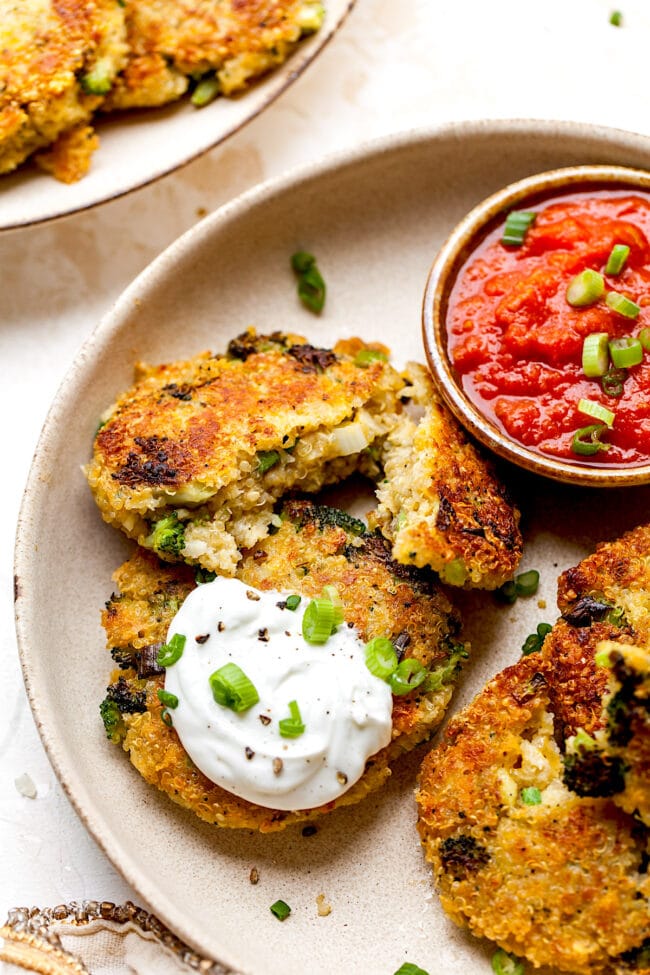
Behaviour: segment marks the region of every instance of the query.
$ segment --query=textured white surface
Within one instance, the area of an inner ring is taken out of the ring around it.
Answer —
[[[11,555],[16,518],[29,463],[47,407],[77,348],[124,287],[166,245],[197,221],[202,210],[211,210],[247,188],[303,162],[390,131],[462,118],[513,117],[560,118],[602,123],[650,133],[647,109],[647,50],[650,37],[650,8],[641,0],[625,0],[623,29],[609,26],[609,0],[548,0],[542,5],[513,0],[455,0],[454,5],[425,0],[359,0],[346,25],[307,74],[270,109],[224,145],[174,175],[118,201],[51,225],[1,235],[0,329],[1,396],[5,461],[2,482],[2,579],[0,677],[4,702],[0,719],[0,918],[15,904],[51,904],[72,899],[100,898],[118,901],[134,895],[87,834],[62,793],[42,749],[27,704],[18,665],[12,619]],[[39,790],[33,801],[17,793],[13,779],[27,771]],[[51,566],[52,587],[65,566]]]

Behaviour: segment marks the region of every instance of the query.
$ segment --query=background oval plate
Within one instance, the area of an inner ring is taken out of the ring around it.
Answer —
[[[194,108],[187,98],[160,109],[121,112],[109,117],[96,116],[96,127],[102,144],[94,155],[89,173],[77,183],[66,185],[30,162],[13,174],[0,177],[0,231],[33,224],[76,212],[115,198],[155,180],[186,163],[225,140],[273,102],[307,67],[339,28],[356,0],[326,0],[326,17],[321,30],[300,44],[286,62],[252,86],[251,90],[233,98],[219,98],[201,110]]]
[[[501,122],[461,124],[422,134],[392,138],[253,191],[209,216],[168,249],[131,285],[79,353],[52,406],[33,462],[19,524],[17,548],[17,624],[23,669],[34,714],[54,768],[86,826],[141,899],[185,940],[232,971],[265,975],[323,975],[338,972],[390,975],[407,959],[431,972],[450,971],[486,975],[492,948],[460,932],[442,914],[417,840],[413,794],[417,755],[407,760],[382,793],[323,819],[315,836],[305,838],[297,828],[269,836],[212,828],[179,809],[141,780],[122,752],[106,741],[97,711],[111,669],[98,614],[112,590],[111,574],[129,552],[126,541],[102,522],[81,473],[101,411],[131,382],[134,360],[159,361],[224,347],[230,337],[253,323],[261,330],[280,328],[304,333],[315,345],[328,345],[334,337],[353,334],[390,343],[398,359],[423,358],[420,334],[421,299],[431,259],[451,228],[475,203],[503,185],[540,169],[602,161],[642,167],[650,157],[650,140],[620,132],[560,123]],[[522,568],[539,568],[544,612],[534,597],[504,609],[487,594],[457,594],[475,651],[453,706],[466,702],[495,671],[518,658],[522,641],[541,619],[554,620],[556,575],[600,541],[634,525],[650,507],[647,487],[617,492],[566,488],[507,467],[506,480],[521,495],[527,548]],[[327,305],[320,319],[304,311],[297,299],[288,257],[299,247],[315,252],[328,286]],[[270,914],[269,906],[282,897],[294,911],[282,925]],[[333,911],[327,918],[317,916],[316,897],[323,892]],[[252,887],[248,873],[255,865],[261,881]]]

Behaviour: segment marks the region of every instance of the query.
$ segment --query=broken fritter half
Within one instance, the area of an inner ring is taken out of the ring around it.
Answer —
[[[84,173],[96,144],[88,122],[126,61],[127,49],[123,7],[114,0],[69,0],[65,3],[56,3],[49,0],[0,0],[0,174],[12,171],[32,153],[61,139],[56,159],[61,171],[55,173],[68,182]],[[56,160],[50,157],[51,169]]]
[[[338,807],[355,803],[385,783],[398,756],[430,736],[443,717],[466,650],[457,640],[459,620],[431,573],[399,565],[391,560],[389,544],[379,535],[368,531],[362,522],[338,510],[304,501],[286,502],[279,513],[279,530],[247,551],[237,569],[237,578],[260,591],[278,590],[310,597],[320,596],[325,586],[334,586],[341,597],[345,622],[356,627],[362,642],[378,636],[389,637],[400,660],[412,658],[426,668],[427,677],[415,690],[393,697],[392,742],[368,760],[362,778],[336,800],[314,809],[283,811],[261,807],[229,793],[205,777],[189,759],[172,726],[167,725],[157,693],[163,686],[164,670],[156,664],[157,653],[167,637],[169,624],[188,593],[198,585],[195,570],[185,565],[165,565],[153,554],[139,549],[114,575],[119,591],[111,597],[102,616],[115,666],[101,710],[108,738],[122,746],[144,779],[205,821],[227,827],[253,828],[265,832],[310,820]],[[256,642],[256,652],[265,653],[265,643]],[[198,580],[205,580],[205,570],[198,570]]]
[[[104,519],[168,561],[183,560],[223,574],[233,574],[243,548],[249,548],[279,524],[273,504],[288,491],[314,492],[374,463],[368,449],[391,429],[402,406],[398,396],[404,384],[385,358],[359,359],[358,352],[368,349],[359,339],[337,344],[333,350],[312,347],[300,336],[278,333],[262,337],[251,330],[230,342],[226,355],[205,353],[190,360],[137,370],[136,385],[117,400],[95,438],[93,459],[85,472]]]
[[[558,602],[563,615],[537,651],[496,676],[470,705],[450,722],[443,743],[428,755],[422,767],[418,793],[419,829],[427,858],[432,864],[443,907],[455,922],[538,965],[550,965],[567,972],[627,975],[650,972],[650,848],[648,828],[649,686],[650,526],[645,526],[600,549],[560,578]]]
[[[451,414],[438,398],[429,375],[424,367],[411,363],[403,375],[408,384],[403,395],[425,412],[419,421],[405,411],[383,443],[380,457],[386,476],[377,489],[379,505],[372,519],[392,543],[394,557],[402,563],[433,568],[444,582],[459,586],[494,589],[511,579],[522,557],[522,539],[519,527],[519,514],[490,464],[469,441]]]

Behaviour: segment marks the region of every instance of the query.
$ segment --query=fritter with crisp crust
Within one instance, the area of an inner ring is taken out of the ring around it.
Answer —
[[[428,678],[416,690],[393,699],[393,741],[369,760],[362,778],[337,800],[315,809],[290,812],[269,810],[232,795],[207,779],[190,761],[173,729],[162,722],[157,690],[163,685],[163,671],[156,664],[157,649],[165,641],[168,625],[185,597],[196,584],[193,570],[183,565],[163,565],[154,555],[140,550],[118,570],[114,577],[121,594],[113,594],[102,617],[117,668],[101,708],[108,736],[122,746],[145,779],[206,821],[223,826],[275,830],[319,816],[339,806],[353,804],[386,782],[395,759],[431,734],[444,714],[466,649],[456,641],[459,619],[429,573],[399,565],[391,560],[389,546],[381,536],[367,531],[363,523],[340,511],[303,501],[290,501],[282,507],[278,532],[246,552],[236,576],[257,589],[295,592],[308,597],[319,596],[325,585],[334,585],[339,592],[346,621],[354,625],[365,642],[377,636],[389,636],[400,657],[415,658],[429,670]]]
[[[50,165],[60,177],[66,179],[66,166],[73,163],[77,174],[86,169],[96,142],[86,125],[125,62],[127,50],[123,7],[113,0],[0,0],[0,174],[12,171],[34,151],[65,137],[55,164],[50,157]]]
[[[302,337],[277,333],[260,337],[251,330],[231,342],[225,356],[202,355],[188,361],[153,367],[138,367],[135,386],[119,398],[96,436],[94,454],[86,474],[104,519],[167,560],[185,560],[225,574],[234,572],[241,548],[251,546],[276,524],[272,504],[289,491],[314,492],[359,470],[378,482],[379,509],[369,516],[393,544],[393,557],[402,564],[433,568],[449,584],[493,588],[512,576],[522,554],[519,515],[484,459],[466,439],[451,415],[438,401],[424,367],[412,365],[405,381],[387,361],[387,348],[355,339],[338,341],[333,351],[311,347]],[[403,406],[411,399],[427,406],[424,419],[417,426]]]
[[[315,491],[373,463],[367,449],[395,424],[403,382],[388,363],[379,358],[363,366],[356,364],[355,354],[366,346],[359,340],[338,343],[333,351],[312,347],[301,336],[278,333],[260,337],[251,330],[229,343],[227,355],[204,354],[184,362],[138,368],[135,386],[119,398],[95,438],[94,456],[87,469],[88,480],[104,519],[168,561],[183,560],[223,574],[232,574],[240,557],[239,549],[251,546],[278,523],[272,505],[289,490]]]
[[[52,147],[36,160],[63,182],[72,182],[84,175],[99,141],[89,122],[96,111],[163,105],[194,89],[193,102],[200,107],[219,94],[234,95],[249,86],[254,79],[284,62],[301,38],[318,30],[325,16],[321,0],[82,0],[0,0],[0,173],[10,172],[34,152],[47,146]]]
[[[393,543],[393,555],[401,563],[433,567],[443,580],[453,585],[491,589],[496,588],[512,577],[522,556],[522,538],[519,529],[519,512],[511,503],[503,486],[497,479],[491,466],[471,443],[437,395],[430,377],[424,367],[411,363],[404,374],[409,384],[404,394],[425,411],[419,423],[405,412],[384,441],[381,457],[386,476],[376,492],[380,504],[373,520]]]
[[[212,97],[217,93],[231,95],[244,89],[256,78],[284,62],[302,37],[319,29],[325,14],[321,0],[200,0],[129,0],[125,10],[130,53],[126,66],[117,79],[103,108],[107,110],[161,105],[180,97],[195,83],[212,86],[206,89]]]
[[[546,638],[541,652],[531,654],[493,679],[472,704],[450,722],[443,744],[431,752],[422,766],[418,795],[419,828],[427,858],[432,863],[443,906],[455,922],[540,966],[546,964],[574,973],[641,973],[650,971],[650,895],[648,815],[648,601],[650,597],[650,527],[644,527],[599,550],[560,578],[559,603],[563,616]]]

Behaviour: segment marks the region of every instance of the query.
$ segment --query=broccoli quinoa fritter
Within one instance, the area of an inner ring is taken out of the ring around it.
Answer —
[[[439,399],[425,367],[411,363],[404,374],[409,384],[404,394],[426,411],[418,424],[406,412],[384,442],[381,459],[387,478],[378,486],[379,507],[373,520],[393,543],[393,555],[401,563],[433,567],[443,580],[453,585],[491,589],[497,588],[512,577],[522,556],[522,540],[519,528],[519,512],[511,503],[504,488],[496,478],[490,465],[467,439],[455,420]]]
[[[269,810],[232,795],[207,779],[189,759],[172,728],[163,723],[157,691],[163,684],[163,670],[155,663],[159,646],[165,641],[168,627],[181,602],[196,585],[194,569],[183,565],[163,565],[153,554],[140,550],[114,574],[120,593],[112,596],[102,617],[117,670],[113,674],[101,709],[108,737],[121,744],[145,780],[206,821],[228,827],[252,828],[267,832],[317,817],[339,806],[356,803],[385,782],[397,757],[431,735],[445,712],[462,659],[468,654],[456,640],[459,619],[429,573],[393,563],[387,543],[378,535],[367,531],[363,523],[337,510],[302,501],[291,501],[282,506],[279,531],[247,551],[237,570],[237,577],[255,588],[319,596],[325,585],[335,585],[341,597],[345,620],[356,627],[363,641],[382,635],[391,638],[399,657],[415,658],[430,671],[424,683],[411,692],[393,699],[393,741],[369,760],[362,778],[337,800],[315,809],[290,812]]]
[[[320,29],[325,10],[319,0],[183,0],[0,0],[0,174],[12,171],[36,150],[51,145],[51,149],[36,160],[63,182],[72,182],[85,174],[98,140],[89,122],[96,111],[164,105],[194,88],[193,103],[199,107],[219,94],[232,95],[245,89],[253,80],[284,62],[301,38]]]
[[[379,508],[369,517],[393,544],[393,559],[406,565],[433,568],[449,584],[493,588],[511,576],[522,554],[518,515],[487,463],[465,439],[452,416],[438,403],[424,367],[411,365],[408,384],[387,361],[387,349],[355,339],[339,341],[332,350],[314,348],[301,337],[278,332],[263,337],[250,330],[232,341],[224,357],[205,353],[185,362],[136,369],[136,385],[119,398],[96,435],[93,459],[85,471],[104,519],[168,561],[184,560],[223,574],[233,574],[242,548],[249,547],[278,525],[272,505],[290,490],[312,493],[357,471],[379,481]],[[412,399],[429,409],[418,427],[408,415],[404,404]]]
[[[245,89],[252,80],[284,62],[301,38],[318,30],[325,16],[321,0],[201,0],[130,0],[125,8],[129,56],[126,66],[114,84],[103,108],[112,109],[158,106],[179,98],[194,84],[203,85],[208,98],[218,94],[231,95]]]
[[[395,424],[402,381],[389,364],[380,358],[363,367],[355,363],[355,352],[366,347],[358,340],[338,343],[333,351],[312,347],[300,336],[277,333],[260,337],[251,330],[230,342],[226,356],[205,353],[185,362],[138,368],[135,386],[120,397],[96,436],[93,459],[85,472],[104,519],[168,561],[183,560],[223,574],[233,574],[242,548],[250,547],[279,522],[272,508],[277,499],[290,490],[315,491],[373,463],[367,450]]]
[[[35,151],[65,136],[70,150],[61,152],[55,170],[65,179],[65,168],[74,152],[75,172],[85,171],[96,142],[87,130],[87,123],[125,61],[127,50],[123,7],[113,0],[0,0],[0,173],[10,172]]]
[[[418,796],[420,835],[445,909],[456,923],[539,965],[577,973],[647,973],[650,969],[650,846],[648,829],[649,673],[650,527],[643,527],[613,543],[600,546],[596,553],[560,577],[558,602],[563,613],[541,649],[496,676],[470,705],[450,722],[443,744],[430,753],[422,767]]]

